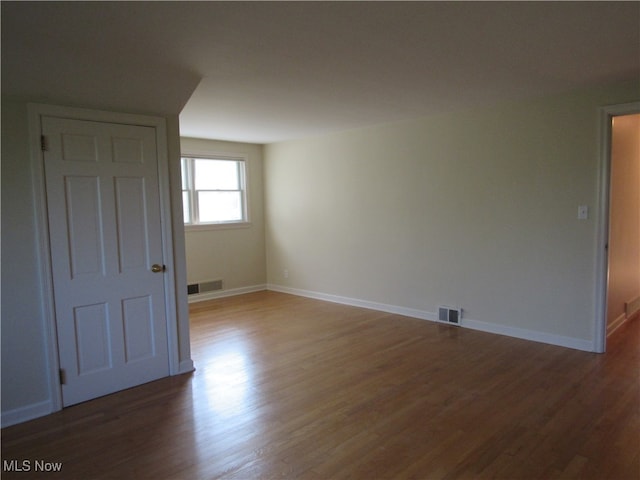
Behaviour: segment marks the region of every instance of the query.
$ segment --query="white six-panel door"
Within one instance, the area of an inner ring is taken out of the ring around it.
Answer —
[[[149,127],[44,117],[42,127],[45,143],[44,160],[59,360],[64,379],[62,390],[63,405],[67,406],[166,376],[169,372],[169,365],[164,290],[163,255],[155,129]]]

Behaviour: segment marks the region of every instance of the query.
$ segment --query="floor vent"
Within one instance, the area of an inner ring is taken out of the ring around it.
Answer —
[[[209,281],[191,284],[188,285],[188,295],[196,294],[201,293],[219,290],[223,290],[223,284],[222,280],[212,280],[214,281]]]
[[[445,306],[438,306],[438,321],[445,323],[456,325],[460,325],[460,321],[462,316],[462,311],[463,310]]]

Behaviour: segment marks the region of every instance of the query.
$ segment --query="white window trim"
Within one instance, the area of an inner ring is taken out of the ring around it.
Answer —
[[[208,223],[188,224],[183,222],[185,231],[205,231],[231,229],[248,228],[252,226],[250,215],[249,180],[248,166],[248,160],[247,156],[242,154],[209,152],[205,153],[189,152],[183,152],[181,155],[181,163],[183,158],[221,160],[228,160],[232,161],[243,162],[244,166],[242,174],[243,194],[244,219],[239,221],[212,223]],[[190,208],[193,216],[194,207],[192,204]]]

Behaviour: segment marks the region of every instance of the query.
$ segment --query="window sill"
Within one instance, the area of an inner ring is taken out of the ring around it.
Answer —
[[[184,225],[185,232],[206,231],[222,230],[231,229],[235,229],[250,228],[253,224],[250,222],[236,222],[232,223],[220,223],[208,224]]]

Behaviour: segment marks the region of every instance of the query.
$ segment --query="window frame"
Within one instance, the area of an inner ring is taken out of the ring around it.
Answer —
[[[210,230],[234,228],[245,228],[251,225],[249,213],[248,176],[247,172],[248,168],[246,156],[235,154],[217,154],[213,153],[201,154],[182,153],[180,165],[181,183],[181,199],[183,203],[183,223],[185,231],[202,230]],[[201,223],[199,220],[199,207],[197,199],[197,193],[201,191],[239,191],[240,193],[242,219],[217,222],[209,222]],[[195,190],[195,160],[215,160],[236,162],[238,169],[238,174],[239,190]],[[187,193],[191,223],[186,223],[184,216],[184,193]],[[186,182],[182,175],[186,175]]]

